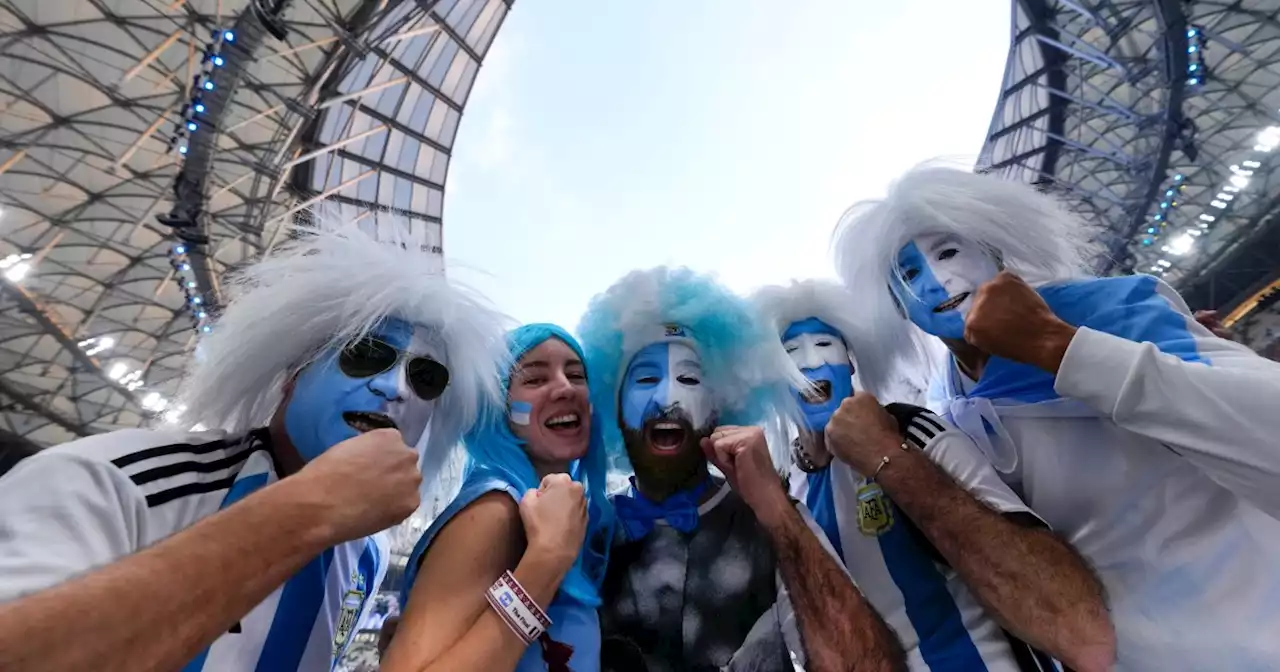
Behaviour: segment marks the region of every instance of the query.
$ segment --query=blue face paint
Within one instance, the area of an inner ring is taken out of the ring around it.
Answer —
[[[942,338],[963,339],[964,322],[978,287],[993,278],[999,271],[998,263],[991,253],[975,243],[951,234],[925,234],[915,238],[901,249],[897,257],[898,270],[902,277],[890,276],[889,282],[894,295],[906,311],[908,318],[925,332]]]
[[[406,357],[402,357],[387,371],[365,378],[352,378],[341,371],[338,365],[339,348],[332,348],[322,354],[296,377],[290,399],[285,411],[285,428],[291,442],[305,461],[310,461],[341,441],[355,437],[359,432],[343,419],[346,412],[378,413],[388,416],[400,431],[404,442],[410,446],[416,445],[430,420],[435,401],[421,400],[409,386],[405,376]],[[426,336],[401,319],[387,319],[368,334],[403,352],[425,355],[444,363],[440,353],[434,351]]]
[[[824,430],[831,416],[839,406],[842,400],[853,395],[852,376],[854,372],[846,345],[836,329],[816,318],[809,318],[791,324],[782,336],[783,344],[793,361],[816,386],[815,393],[803,394],[798,390],[792,390],[801,410],[806,429],[816,432]]]
[[[681,342],[662,342],[651,344],[639,350],[631,360],[621,385],[620,396],[623,423],[627,429],[642,430],[646,421],[656,418],[678,406],[690,421],[695,431],[706,429],[709,425],[712,413],[709,393],[702,381],[702,372],[699,356],[691,347]]]

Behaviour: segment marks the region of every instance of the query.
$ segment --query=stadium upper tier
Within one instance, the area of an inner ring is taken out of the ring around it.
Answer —
[[[1280,26],[1277,0],[1247,2],[1154,0],[1135,2],[1075,2],[1063,0],[1017,0],[1013,3],[1012,40],[1004,81],[980,163],[1007,177],[1036,183],[1061,196],[1101,227],[1108,252],[1096,265],[1101,274],[1137,271],[1163,276],[1181,290],[1194,308],[1235,308],[1275,278],[1280,228],[1271,216],[1280,193],[1276,180],[1280,142]]]
[[[445,178],[460,118],[479,68],[510,7],[511,0],[120,0],[108,3],[36,0],[0,0],[0,276],[0,426],[45,445],[112,429],[180,419],[182,409],[171,402],[181,370],[200,331],[210,328],[221,298],[220,276],[278,244],[300,212],[323,200],[352,217],[378,224],[378,209],[411,222],[418,242],[439,259]]]

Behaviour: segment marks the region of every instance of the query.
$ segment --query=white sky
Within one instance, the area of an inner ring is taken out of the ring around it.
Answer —
[[[589,0],[518,0],[499,34],[464,114],[446,190],[443,243],[450,276],[480,290],[520,322],[551,321],[573,330],[589,299],[628,271],[666,263],[714,273],[737,292],[796,278],[832,276],[827,240],[840,214],[855,201],[880,195],[893,177],[917,162],[940,157],[972,163],[982,144],[998,94],[1009,42],[1009,0],[942,0],[749,2],[725,0],[659,0],[628,2]]]

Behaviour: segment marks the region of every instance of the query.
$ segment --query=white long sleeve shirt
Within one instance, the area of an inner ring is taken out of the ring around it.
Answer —
[[[1280,412],[1280,366],[1200,327],[1175,291],[1153,277],[1107,278],[1040,291],[1061,318],[1079,327],[1055,379],[1008,361],[991,358],[979,382],[965,379],[952,363],[942,385],[941,409],[974,438],[1002,479],[1091,562],[1106,586],[1117,631],[1120,670],[1236,671],[1280,669]]]

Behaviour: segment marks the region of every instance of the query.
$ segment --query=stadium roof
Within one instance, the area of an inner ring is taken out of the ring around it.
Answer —
[[[1073,206],[1104,228],[1108,254],[1097,262],[1101,273],[1137,271],[1161,275],[1178,287],[1194,308],[1230,308],[1246,303],[1253,294],[1276,278],[1280,228],[1271,214],[1280,203],[1280,156],[1280,8],[1276,0],[1254,2],[1153,0],[1129,2],[1076,2],[1069,0],[1014,0],[1010,58],[981,163],[1006,176],[1035,183],[1066,197]]]
[[[179,419],[180,410],[169,403],[196,338],[217,312],[220,276],[276,245],[302,209],[326,199],[376,227],[381,209],[410,220],[422,248],[438,255],[445,180],[458,124],[477,72],[511,5],[509,0],[0,0],[0,411],[0,427],[46,445],[116,428]]]

